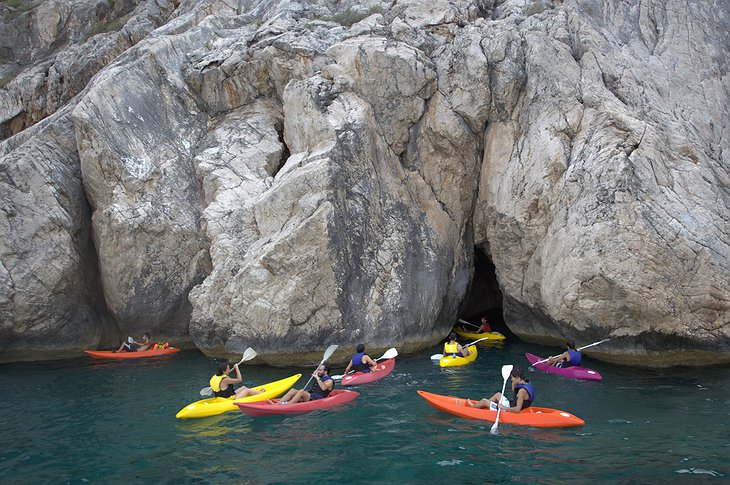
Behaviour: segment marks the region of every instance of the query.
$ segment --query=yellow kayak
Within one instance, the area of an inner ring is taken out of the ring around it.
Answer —
[[[176,418],[182,419],[207,417],[217,415],[229,411],[239,410],[235,403],[258,402],[278,397],[283,394],[293,386],[300,378],[302,374],[297,374],[290,377],[258,386],[251,389],[260,390],[266,388],[263,393],[234,400],[233,397],[227,398],[217,397],[200,400],[187,405],[176,414]]]
[[[454,328],[454,332],[458,335],[464,338],[471,340],[476,340],[484,338],[489,339],[486,341],[501,341],[507,339],[504,335],[498,332],[476,333],[468,332],[462,329]]]
[[[467,348],[472,352],[468,357],[456,357],[448,355],[443,356],[439,361],[439,365],[442,367],[449,367],[465,365],[469,363],[474,361],[477,357],[477,348],[475,345],[471,345]]]

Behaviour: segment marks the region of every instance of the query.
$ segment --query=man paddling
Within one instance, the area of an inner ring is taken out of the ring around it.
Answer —
[[[369,356],[365,352],[365,347],[362,343],[357,345],[355,353],[348,364],[344,372],[345,375],[352,370],[356,372],[373,372],[377,371],[377,363]]]
[[[582,360],[582,355],[580,351],[576,349],[575,344],[573,340],[568,340],[565,345],[567,349],[565,352],[557,356],[549,358],[546,363],[552,366],[563,367],[563,368],[580,365]]]
[[[449,335],[449,341],[444,344],[444,349],[443,356],[462,357],[467,357],[471,355],[471,351],[467,348],[462,347],[456,340],[456,333],[452,331]]]
[[[145,332],[142,338],[143,342],[138,342],[134,340],[131,336],[125,342],[121,344],[119,348],[116,352],[141,352],[147,350],[151,348],[153,344],[151,341],[151,336],[149,332]]]
[[[502,411],[518,413],[525,409],[529,408],[533,402],[535,393],[533,384],[526,380],[523,371],[519,368],[513,368],[510,374],[512,385],[512,389],[515,395],[515,399],[509,402],[509,406],[502,404],[502,394],[498,392],[488,399],[484,398],[479,401],[475,402],[469,400],[465,401],[468,406],[476,408],[490,408],[495,410],[499,407]]]
[[[280,399],[279,404],[287,404],[301,402],[306,402],[326,398],[334,388],[334,381],[329,375],[330,368],[328,364],[322,363],[312,375],[315,381],[309,391],[305,390],[291,389]],[[274,403],[270,399],[268,403]]]

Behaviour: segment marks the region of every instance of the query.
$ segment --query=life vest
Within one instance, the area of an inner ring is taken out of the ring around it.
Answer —
[[[454,342],[453,344],[448,342],[444,344],[444,354],[453,355],[455,356],[460,354],[458,350],[458,343]]]
[[[576,350],[568,349],[568,353],[570,357],[569,362],[570,365],[575,366],[579,366],[581,362],[582,358],[581,352],[580,352]]]
[[[514,389],[515,395],[515,402],[516,402],[519,389],[524,389],[527,391],[529,399],[523,401],[522,409],[525,409],[531,406],[532,402],[533,402],[535,393],[533,384],[529,382],[525,384],[517,384]]]
[[[314,400],[321,399],[327,397],[334,388],[334,380],[332,389],[326,390],[321,389],[318,382],[315,380],[312,387],[309,392],[310,394],[310,400]],[[330,380],[332,380],[330,376],[324,376],[319,379],[323,382]]]
[[[363,362],[363,359],[366,354],[363,352],[354,354],[351,360],[352,364],[352,370],[360,372],[370,372],[370,368],[369,364]]]
[[[235,391],[232,386],[229,385],[227,388],[221,391],[220,384],[223,379],[229,377],[226,373],[222,375],[215,375],[211,377],[210,382],[210,386],[214,393],[216,397],[229,397],[234,395]]]

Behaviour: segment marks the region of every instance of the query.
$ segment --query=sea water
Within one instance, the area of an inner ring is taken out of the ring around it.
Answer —
[[[3,396],[0,408],[0,484],[87,483],[465,483],[730,483],[730,370],[727,366],[654,370],[609,365],[586,358],[583,364],[603,374],[602,382],[577,381],[529,369],[524,352],[547,356],[560,350],[514,342],[499,347],[481,347],[477,361],[466,366],[442,369],[429,358],[441,348],[415,355],[398,356],[394,372],[381,381],[353,388],[362,394],[354,401],[332,409],[282,417],[250,418],[237,410],[210,418],[183,420],[174,418],[178,410],[198,398],[216,367],[215,361],[194,350],[163,357],[118,362],[84,359],[0,365],[0,386]],[[462,419],[430,408],[416,390],[474,398],[490,396],[502,388],[501,366],[509,363],[524,368],[536,389],[535,405],[566,410],[586,420],[586,426],[560,429],[541,429],[500,424],[497,434],[490,434],[491,422]],[[296,387],[301,387],[317,365],[305,368],[243,367],[245,385],[258,385],[300,372],[304,375]]]

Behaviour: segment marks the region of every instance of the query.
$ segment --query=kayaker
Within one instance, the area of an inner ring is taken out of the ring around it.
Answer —
[[[504,411],[509,412],[518,413],[530,407],[534,399],[535,391],[532,383],[525,379],[523,371],[516,367],[510,372],[512,388],[516,399],[509,401],[509,406],[504,405],[502,399],[502,394],[498,392],[488,399],[484,398],[479,401],[475,402],[467,400],[466,404],[472,407],[479,408],[488,408],[497,409],[491,404],[493,403]]]
[[[126,341],[122,343],[116,352],[139,352],[147,350],[151,348],[153,344],[151,340],[151,336],[149,332],[145,332],[142,338],[142,342],[138,342],[134,340],[130,335]]]
[[[365,353],[365,347],[362,343],[357,345],[355,353],[348,364],[344,372],[345,375],[352,370],[356,372],[373,372],[377,371],[377,363]]]
[[[280,399],[279,404],[286,404],[300,402],[306,402],[327,397],[334,388],[334,380],[329,376],[330,366],[323,362],[312,375],[315,380],[309,391],[305,390],[291,389]]]
[[[237,389],[232,388],[235,384],[242,383],[242,377],[238,363],[232,366],[228,363],[223,363],[218,366],[216,374],[210,378],[210,386],[216,397],[228,398],[234,395],[236,399],[263,393],[266,389],[257,390],[242,386]],[[229,376],[232,368],[236,372],[236,379]]]
[[[491,333],[492,331],[491,327],[487,320],[486,316],[482,316],[481,319],[481,324],[479,330],[480,333]]]
[[[579,366],[582,360],[582,355],[580,351],[576,350],[575,344],[573,340],[567,340],[565,344],[567,349],[564,353],[558,356],[549,358],[547,362],[548,365],[566,368],[566,367]]]
[[[456,333],[452,331],[449,335],[449,341],[444,344],[444,349],[443,356],[463,357],[467,357],[471,355],[471,351],[467,348],[462,347],[456,340]]]

